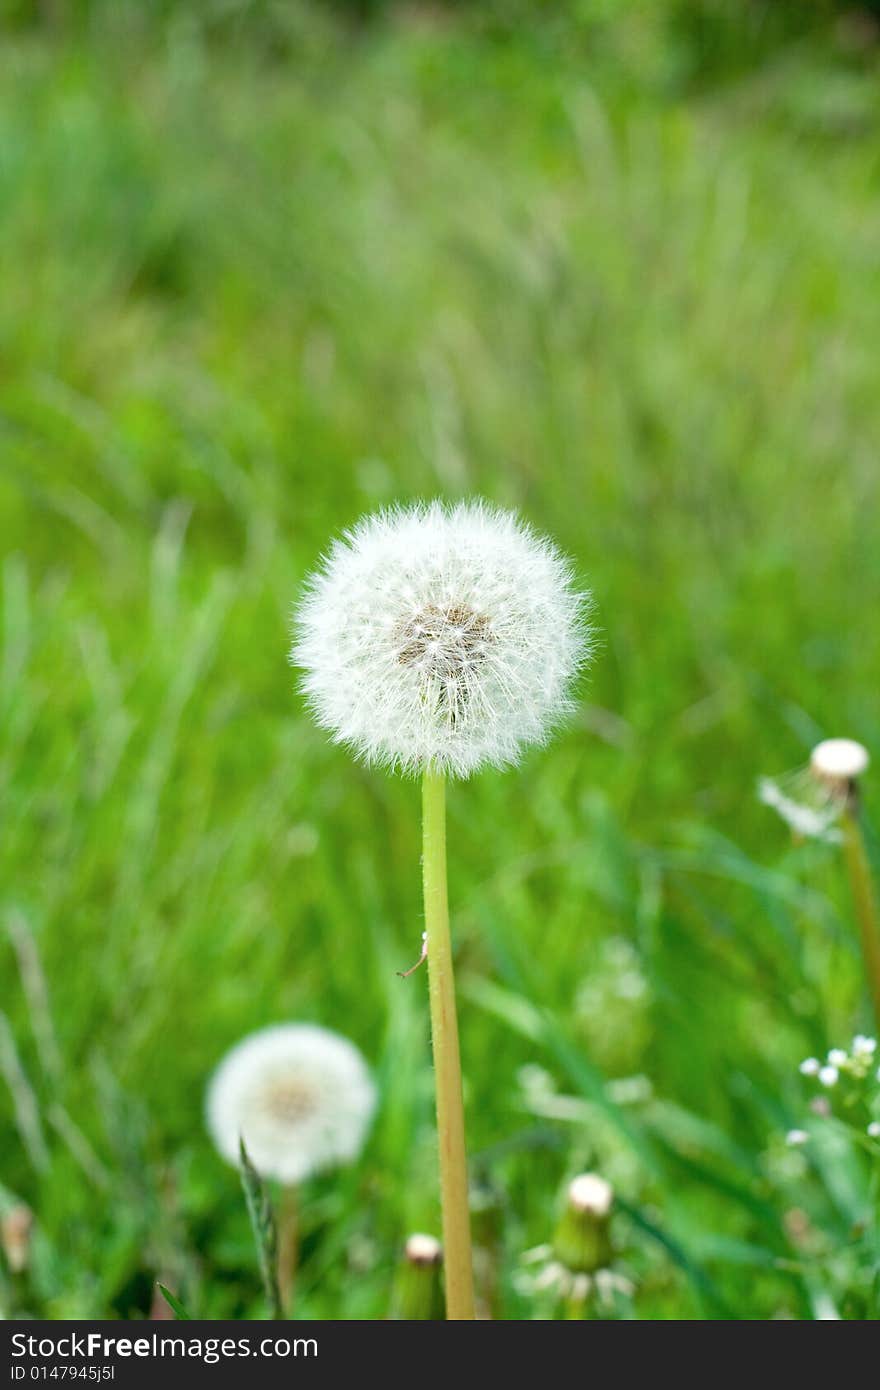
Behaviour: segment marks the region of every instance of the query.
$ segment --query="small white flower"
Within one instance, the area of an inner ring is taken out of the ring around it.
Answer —
[[[504,766],[516,761],[525,745],[542,741],[570,706],[569,685],[591,648],[587,597],[574,589],[571,568],[550,541],[540,537],[514,515],[478,501],[450,506],[436,502],[387,511],[365,518],[332,547],[320,570],[311,577],[296,616],[291,660],[306,671],[302,683],[318,723],[368,763],[380,763],[411,773],[430,768],[464,778],[485,764]]]
[[[786,1136],[786,1143],[791,1146],[800,1146],[806,1144],[809,1138],[809,1133],[802,1129],[791,1129]]]
[[[853,1038],[852,1049],[853,1055],[857,1057],[872,1057],[876,1050],[877,1046],[877,1042],[874,1038],[859,1034]]]
[[[808,1057],[801,1062],[799,1068],[800,1073],[806,1076],[817,1076],[822,1065],[816,1057]]]
[[[845,1050],[838,1048],[833,1048],[828,1052],[827,1061],[832,1067],[839,1068],[845,1065],[848,1059],[848,1055]]]
[[[236,1166],[240,1162],[239,1145],[242,1137],[253,1164],[261,1174],[291,1185],[322,1168],[353,1160],[360,1151],[375,1104],[375,1088],[362,1055],[350,1041],[324,1028],[303,1023],[271,1026],[245,1038],[224,1057],[209,1084],[206,1102],[207,1125],[221,1155]]]
[[[869,1123],[867,1127],[867,1134],[872,1138],[880,1138],[880,1120],[874,1120]]]
[[[833,1065],[826,1065],[821,1067],[818,1074],[818,1078],[821,1084],[826,1087],[833,1087],[837,1082],[839,1078],[839,1072],[837,1067]]]

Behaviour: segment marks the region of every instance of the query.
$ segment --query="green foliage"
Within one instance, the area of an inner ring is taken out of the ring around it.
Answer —
[[[0,355],[0,632],[0,937],[2,1194],[37,1215],[26,1270],[0,1281],[15,1316],[145,1316],[158,1279],[201,1317],[263,1317],[265,1307],[241,1188],[203,1133],[202,1087],[221,1054],[246,1031],[279,1019],[315,1020],[351,1035],[377,1068],[382,1108],[361,1163],[303,1190],[296,1312],[304,1317],[384,1317],[400,1243],[412,1229],[438,1230],[424,975],[398,978],[420,949],[418,788],[356,767],[310,724],[285,661],[290,602],[329,537],[369,508],[421,495],[483,495],[518,508],[569,551],[594,589],[603,644],[571,728],[512,775],[488,774],[451,791],[449,844],[474,1174],[496,1195],[489,1253],[497,1312],[523,1318],[534,1310],[512,1276],[523,1251],[551,1239],[561,1182],[591,1168],[615,1184],[637,1318],[819,1316],[843,1286],[831,1266],[869,1249],[870,1156],[857,1147],[814,1162],[786,1150],[782,1135],[804,1117],[798,1060],[871,1028],[847,890],[834,846],[794,845],[753,794],[756,776],[799,765],[818,736],[845,732],[880,750],[876,632],[880,305],[871,290],[880,220],[876,191],[878,77],[868,49],[821,28],[732,65],[724,85],[694,83],[667,26],[634,7],[603,5],[603,30],[569,47],[550,18],[514,29],[427,9],[358,33],[301,10],[290,45],[207,32],[182,9],[153,31],[108,21],[58,35],[43,25],[6,34],[0,55]]]
[[[162,1284],[158,1283],[157,1287],[173,1312],[176,1320],[191,1320],[190,1316],[178,1298]]]

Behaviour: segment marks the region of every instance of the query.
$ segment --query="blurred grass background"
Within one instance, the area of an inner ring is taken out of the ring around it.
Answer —
[[[756,776],[800,765],[819,736],[844,732],[880,749],[878,629],[878,47],[870,9],[759,3],[381,5],[5,3],[0,58],[0,545],[2,552],[0,931],[0,1206],[24,1200],[37,1214],[32,1267],[24,1282],[0,1275],[4,1308],[41,1317],[145,1316],[159,1276],[201,1317],[263,1315],[239,1179],[213,1154],[202,1125],[203,1083],[224,1050],[248,1030],[285,1018],[317,1020],[352,1036],[378,1070],[384,1099],[366,1154],[356,1169],[308,1185],[298,1313],[318,1317],[383,1317],[396,1253],[408,1230],[437,1228],[425,980],[395,976],[417,957],[420,931],[418,789],[356,766],[310,725],[285,662],[289,611],[301,579],[335,531],[396,498],[481,494],[518,509],[571,553],[595,593],[604,642],[572,727],[514,774],[481,776],[451,794],[451,866],[471,1147],[484,1201],[479,1237],[499,1255],[498,1314],[530,1316],[514,1275],[520,1251],[550,1238],[560,1182],[585,1166],[611,1177],[627,1207],[619,1226],[642,1318],[813,1316],[865,1210],[865,1173],[838,1153],[791,1154],[780,1138],[804,1113],[796,1062],[870,1025],[847,894],[833,848],[795,845],[754,795]]]

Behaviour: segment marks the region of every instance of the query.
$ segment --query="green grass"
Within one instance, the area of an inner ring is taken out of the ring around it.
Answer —
[[[159,1278],[195,1317],[260,1317],[266,1312],[239,1178],[216,1157],[202,1128],[203,1083],[224,1050],[248,1030],[282,1019],[316,1020],[353,1036],[379,1073],[381,1111],[360,1165],[307,1186],[299,1315],[381,1318],[404,1235],[438,1227],[425,978],[397,976],[419,953],[418,786],[357,767],[310,724],[286,664],[289,612],[300,581],[333,532],[396,498],[480,494],[520,510],[572,554],[595,595],[603,644],[571,727],[514,773],[483,775],[450,792],[450,862],[470,1140],[476,1172],[497,1203],[479,1220],[504,1254],[499,1311],[522,1319],[531,1309],[513,1277],[520,1252],[549,1238],[564,1177],[595,1166],[614,1182],[627,1209],[617,1223],[641,1318],[813,1316],[822,1292],[846,1286],[852,1226],[869,1212],[865,1171],[850,1153],[790,1154],[780,1136],[805,1114],[797,1060],[871,1028],[846,888],[834,849],[792,845],[753,793],[757,775],[799,765],[818,736],[847,732],[880,752],[878,393],[876,68],[830,35],[792,43],[709,91],[670,86],[633,58],[544,45],[540,25],[497,37],[459,20],[411,16],[358,34],[307,24],[292,53],[273,57],[246,41],[209,46],[182,20],[146,44],[6,34],[0,52],[0,549],[2,553],[0,992],[25,1083],[0,1047],[20,1107],[0,1084],[0,1206],[20,1198],[37,1213],[29,1278],[0,1277],[0,1303],[39,1317],[143,1316]],[[536,1098],[521,1069],[542,1067],[568,1103]],[[793,1243],[793,1208],[813,1226],[806,1247]],[[51,1024],[41,1001],[33,949],[47,979]]]

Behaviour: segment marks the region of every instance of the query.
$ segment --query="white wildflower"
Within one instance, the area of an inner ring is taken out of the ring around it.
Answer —
[[[844,1066],[848,1060],[848,1055],[845,1050],[838,1048],[832,1048],[828,1053],[827,1060],[830,1065],[835,1068],[839,1068]]]
[[[789,1131],[786,1136],[786,1143],[790,1146],[800,1146],[806,1144],[809,1138],[808,1132],[802,1129],[795,1128]]]
[[[877,1047],[877,1039],[859,1034],[853,1038],[852,1045],[853,1056],[861,1058],[869,1058],[873,1056]]]
[[[867,1127],[867,1135],[872,1138],[880,1139],[880,1120],[874,1120],[869,1123]]]
[[[324,1028],[303,1023],[272,1026],[248,1036],[226,1055],[209,1084],[206,1103],[207,1124],[221,1156],[238,1165],[241,1137],[257,1171],[290,1185],[323,1168],[354,1159],[360,1151],[375,1104],[375,1089],[362,1055],[350,1041]]]
[[[822,1065],[816,1057],[808,1057],[801,1062],[799,1066],[799,1070],[802,1075],[809,1076],[817,1076]]]
[[[296,617],[291,660],[305,671],[303,686],[319,724],[368,763],[382,763],[410,773],[428,768],[463,778],[485,764],[504,766],[516,761],[527,743],[542,742],[570,705],[570,682],[591,649],[587,596],[574,590],[570,566],[550,541],[540,537],[514,515],[478,501],[450,506],[436,501],[368,516],[336,543],[310,581]]]
[[[822,1085],[829,1088],[835,1086],[839,1078],[839,1072],[836,1066],[829,1064],[820,1068],[818,1075],[818,1079]]]

